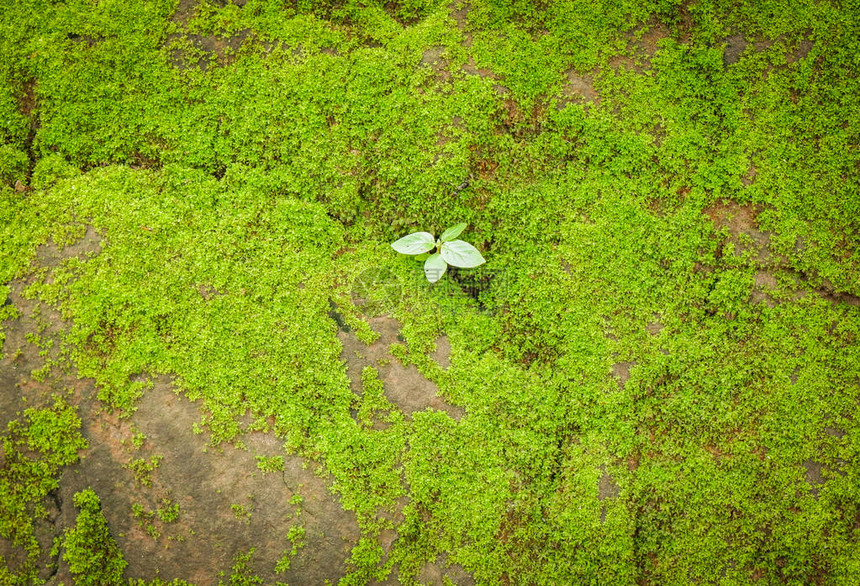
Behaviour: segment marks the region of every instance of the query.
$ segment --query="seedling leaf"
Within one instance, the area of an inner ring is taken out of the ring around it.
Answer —
[[[440,253],[435,253],[427,259],[424,265],[424,271],[426,277],[430,283],[435,283],[443,276],[447,269],[447,264]]]
[[[486,262],[478,250],[473,246],[461,240],[453,240],[455,241],[443,243],[440,252],[443,259],[449,264],[456,267],[465,268],[471,268],[476,267]]]
[[[447,242],[455,240],[463,231],[467,227],[467,223],[459,223],[445,230],[442,234],[440,238],[441,242]]]
[[[398,252],[405,254],[412,255],[421,254],[429,251],[436,246],[436,241],[432,234],[425,232],[416,232],[400,239],[391,244],[392,248]]]

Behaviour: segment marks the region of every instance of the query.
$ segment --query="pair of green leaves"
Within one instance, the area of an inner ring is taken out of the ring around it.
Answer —
[[[419,260],[426,258],[424,265],[425,275],[430,283],[435,283],[444,275],[449,265],[461,268],[474,268],[486,262],[479,251],[474,246],[456,238],[466,229],[467,223],[460,223],[445,230],[438,240],[429,232],[418,232],[405,236],[390,245],[398,252],[409,255],[420,255]],[[437,252],[428,255],[434,248],[438,248]]]

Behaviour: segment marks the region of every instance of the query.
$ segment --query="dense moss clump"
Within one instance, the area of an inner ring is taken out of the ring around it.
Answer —
[[[81,376],[95,379],[102,406],[128,418],[160,374],[202,407],[202,425],[214,444],[239,441],[248,429],[276,433],[287,449],[321,464],[345,507],[356,513],[362,533],[347,563],[346,585],[392,576],[411,584],[434,559],[460,565],[480,584],[860,584],[860,417],[860,16],[856,2],[518,0],[280,1],[0,0],[0,299],[20,277],[22,296],[58,307],[68,323],[58,347]],[[62,403],[26,413],[5,437],[0,483],[0,535],[33,553],[32,516],[84,444],[73,408]],[[342,362],[338,324],[372,343],[376,335],[361,308],[373,306],[401,321],[401,338],[390,351],[403,366],[415,366],[464,417],[426,408],[406,416],[389,399],[376,367],[366,367],[352,390]],[[418,263],[392,252],[387,243],[415,230],[435,232],[462,220],[488,262],[474,271],[454,271],[429,288]],[[81,493],[78,527],[67,535],[66,560],[83,577],[94,567],[118,577],[124,568],[93,493]],[[72,245],[90,230],[102,247],[38,270],[33,262],[39,244]],[[358,303],[354,285],[369,269],[388,280],[360,291],[371,303]],[[235,559],[234,583],[253,583],[250,552]],[[451,345],[450,367],[429,356],[443,333]],[[34,577],[35,552],[12,580]],[[282,473],[281,460],[258,460],[260,471]],[[383,547],[381,535],[396,524],[397,539]],[[18,315],[10,305],[0,309],[0,321]]]
[[[75,585],[97,586],[123,583],[123,571],[127,565],[118,546],[112,537],[102,510],[100,500],[93,490],[88,489],[75,494],[73,503],[79,510],[75,526],[65,533],[63,558],[68,564],[71,572],[75,577]]]

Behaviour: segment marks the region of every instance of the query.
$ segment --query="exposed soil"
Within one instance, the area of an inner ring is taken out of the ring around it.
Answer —
[[[463,33],[464,36],[463,45],[469,48],[472,44],[472,33],[468,31],[468,14],[471,8],[470,3],[463,3],[462,9],[457,7],[459,3],[457,1],[450,3],[451,16],[455,21],[459,30]]]
[[[174,43],[186,40],[196,50],[202,52],[203,58],[199,60],[191,56],[185,48],[173,48],[171,52],[171,59],[174,66],[181,69],[198,66],[204,69],[213,65],[225,66],[231,63],[235,58],[235,54],[241,47],[250,34],[250,30],[242,30],[229,37],[224,37],[212,35],[190,34],[185,32],[168,35],[165,41],[166,45],[175,47]],[[184,31],[189,20],[193,18],[199,0],[180,0],[172,19]],[[244,1],[240,0],[233,3],[240,6],[245,5]]]
[[[634,46],[649,58],[655,54],[658,48],[659,41],[663,39],[669,38],[671,34],[667,26],[661,22],[654,22],[649,26],[640,39],[634,42]]]
[[[578,74],[573,70],[566,71],[566,79],[562,89],[562,94],[571,101],[588,102],[599,102],[599,94],[594,88],[591,76],[582,76]]]
[[[814,45],[814,41],[808,38],[800,41],[796,49],[789,53],[787,60],[788,63],[793,63],[807,57]]]
[[[623,388],[624,385],[630,377],[630,369],[636,364],[633,362],[620,362],[612,365],[612,371],[613,377],[618,381],[619,388]]]
[[[432,563],[425,564],[419,572],[418,579],[420,583],[435,586],[444,586],[446,579],[459,586],[470,586],[476,583],[474,580],[461,566],[454,564],[449,566],[443,555]]]
[[[243,438],[248,450],[228,446],[215,450],[207,446],[207,436],[193,434],[193,423],[200,418],[198,406],[175,394],[167,380],[161,380],[144,395],[133,418],[123,421],[105,412],[93,398],[93,390],[88,381],[81,381],[80,413],[90,448],[78,464],[67,469],[61,478],[60,502],[70,503],[75,492],[91,487],[99,494],[108,523],[129,564],[126,576],[151,578],[156,576],[185,579],[199,586],[218,584],[218,571],[229,571],[234,555],[256,548],[250,567],[267,583],[279,581],[322,584],[326,579],[336,580],[346,573],[343,562],[360,534],[353,514],[343,511],[328,491],[324,480],[314,475],[301,459],[285,455],[277,438],[257,432]],[[294,523],[306,528],[306,542],[286,573],[275,575],[274,566],[290,545],[285,536]],[[138,481],[126,465],[135,458],[151,459],[154,455],[163,457],[145,484]],[[285,461],[284,471],[264,474],[256,467],[255,455],[281,455]],[[166,523],[151,515],[166,501],[179,504],[179,520]],[[147,435],[142,447],[136,450],[130,442],[137,431]],[[74,523],[76,512],[67,506],[62,525],[66,527]],[[134,505],[142,506],[145,517],[136,519],[131,511]],[[298,493],[304,500],[300,507],[290,503],[290,498]],[[242,508],[241,514],[234,510],[234,504]]]
[[[176,34],[168,36],[166,43],[175,47],[174,43],[185,41],[190,43],[191,47],[202,55],[199,59],[193,55],[194,51],[189,51],[184,48],[172,48],[171,53],[171,61],[174,67],[181,69],[185,69],[198,66],[204,70],[211,66],[226,66],[233,62],[237,53],[245,41],[249,37],[250,31],[244,30],[231,37],[223,37],[211,35],[189,34]]]
[[[741,179],[742,184],[745,186],[749,186],[755,183],[756,178],[757,174],[757,167],[751,164],[747,172]]]
[[[602,501],[611,498],[617,498],[620,493],[620,487],[606,470],[605,466],[601,466],[601,471],[602,473],[598,485],[598,498]]]
[[[198,0],[179,0],[176,10],[173,16],[173,21],[179,23],[185,23],[193,17]]]
[[[670,37],[671,33],[666,25],[658,20],[653,19],[647,24],[637,27],[626,34],[628,45],[632,58],[627,56],[620,56],[610,60],[610,64],[616,68],[624,66],[640,73],[651,65],[651,59],[658,50],[659,41]]]
[[[656,335],[660,333],[665,327],[659,320],[655,318],[654,321],[649,322],[646,326],[646,331],[652,335]]]
[[[748,45],[748,43],[743,35],[735,35],[725,39],[726,45],[723,57],[723,61],[726,66],[737,63],[740,59],[741,55],[745,50]]]
[[[442,82],[448,81],[451,77],[448,60],[444,56],[445,51],[444,47],[439,46],[435,46],[424,51],[420,62],[421,66],[430,68],[434,73],[435,78]]]
[[[725,38],[723,41],[726,46],[724,51],[723,60],[725,67],[739,62],[745,50],[751,45],[756,52],[764,51],[771,47],[775,42],[775,40],[769,39],[760,39],[750,42],[742,34],[738,34]],[[808,38],[802,38],[795,46],[790,47],[786,55],[786,63],[791,64],[805,58],[809,53],[814,45],[814,41]],[[779,40],[788,41],[785,37],[780,37]]]
[[[368,319],[371,328],[379,334],[379,338],[371,345],[366,345],[357,339],[354,333],[340,330],[338,336],[343,347],[341,358],[346,365],[352,388],[356,394],[361,394],[361,373],[364,367],[369,366],[376,368],[383,383],[384,391],[388,400],[395,405],[409,418],[416,411],[431,409],[445,412],[455,420],[459,420],[465,414],[462,408],[448,404],[438,394],[438,388],[434,383],[423,376],[414,365],[404,366],[389,351],[390,345],[400,343],[399,335],[400,325],[396,320],[386,317],[377,317]],[[445,342],[442,342],[442,350],[437,349],[437,355],[441,366],[448,361],[444,348]]]
[[[429,356],[443,368],[448,368],[451,364],[450,360],[451,348],[450,342],[447,336],[440,336],[436,342],[436,350]]]
[[[835,304],[845,303],[854,307],[860,307],[860,297],[844,292],[835,291],[830,287],[818,289],[818,293],[825,299]]]
[[[471,56],[470,56],[467,62],[462,67],[462,71],[468,75],[475,75],[485,79],[499,79],[491,70],[477,67],[477,66]]]
[[[749,250],[754,251],[758,260],[764,262],[770,259],[769,242],[771,233],[759,230],[756,220],[759,210],[751,205],[741,205],[734,202],[717,202],[703,211],[712,220],[716,229],[726,229],[730,235],[728,241],[734,244],[737,255]]]
[[[445,51],[444,47],[436,46],[426,50],[422,53],[421,64],[429,66],[437,66],[441,63],[444,64],[445,62],[443,55]]]
[[[620,493],[620,487],[607,471],[605,466],[601,466],[601,475],[598,482],[598,498],[601,502],[601,522],[605,522],[607,511],[604,501],[608,499],[614,499],[618,497]]]
[[[398,321],[388,317],[376,317],[368,319],[371,328],[380,335],[374,343],[365,346],[353,333],[342,326],[337,333],[342,345],[341,359],[346,365],[352,389],[356,394],[361,394],[361,372],[368,365],[377,369],[387,399],[403,412],[408,420],[415,412],[430,409],[444,412],[458,422],[465,414],[462,408],[446,403],[438,393],[437,386],[421,374],[414,365],[404,366],[389,352],[391,344],[403,344]],[[448,565],[446,559],[440,558],[422,567],[417,578],[422,584],[443,586],[446,579],[457,585],[468,586],[475,583],[473,579],[460,565]],[[445,335],[436,341],[437,349],[429,356],[445,369],[450,365],[450,343]],[[388,529],[381,532],[380,543],[385,551],[389,552],[398,535],[397,531]],[[393,514],[387,515],[396,526],[404,519],[400,511],[408,503],[408,496],[400,499]],[[373,584],[390,585],[399,584],[397,566],[385,581]]]
[[[763,303],[770,307],[774,307],[777,302],[770,296],[778,287],[778,282],[774,275],[767,271],[759,271],[755,276],[755,286],[750,299],[752,303]]]

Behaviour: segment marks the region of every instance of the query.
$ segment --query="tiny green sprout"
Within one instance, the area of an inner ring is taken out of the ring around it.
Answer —
[[[461,268],[474,268],[486,262],[480,252],[474,246],[456,238],[466,229],[467,223],[460,223],[445,230],[438,240],[430,232],[417,232],[406,236],[391,244],[392,248],[401,254],[414,255],[419,260],[425,260],[424,267],[425,276],[430,283],[435,283],[443,276],[447,269],[448,265]],[[438,251],[431,253],[434,249]]]

